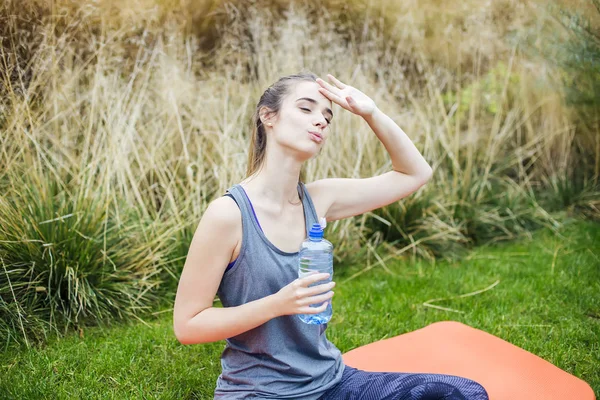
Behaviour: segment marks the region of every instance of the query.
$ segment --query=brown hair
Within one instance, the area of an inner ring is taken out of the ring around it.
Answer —
[[[292,84],[301,81],[311,81],[316,82],[317,76],[311,72],[305,72],[282,77],[268,88],[265,91],[260,98],[252,118],[253,122],[253,127],[249,152],[248,155],[248,163],[246,177],[249,177],[263,166],[266,154],[267,136],[261,120],[259,112],[262,107],[267,107],[272,114],[278,115],[284,98],[289,92]],[[299,183],[304,181],[305,177],[304,166],[300,170]],[[300,197],[302,200],[302,191]]]

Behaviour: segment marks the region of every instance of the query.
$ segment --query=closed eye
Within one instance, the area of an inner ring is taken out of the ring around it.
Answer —
[[[306,111],[311,112],[311,110],[307,108],[300,107],[300,109]],[[329,119],[325,118],[327,122],[328,126],[331,123]]]

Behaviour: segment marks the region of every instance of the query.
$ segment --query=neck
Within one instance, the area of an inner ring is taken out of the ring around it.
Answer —
[[[274,212],[278,213],[293,206],[297,206],[301,204],[297,188],[302,163],[290,156],[286,156],[281,152],[268,152],[261,169],[240,183],[248,193],[252,193],[253,200],[261,202],[264,207],[269,209]],[[270,158],[268,154],[278,154],[277,159]]]

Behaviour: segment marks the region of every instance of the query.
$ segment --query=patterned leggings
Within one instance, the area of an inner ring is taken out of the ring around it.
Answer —
[[[480,384],[466,378],[456,376],[439,374],[411,373],[369,372],[346,366],[341,381],[322,395],[318,400],[488,400],[488,395],[486,391]]]

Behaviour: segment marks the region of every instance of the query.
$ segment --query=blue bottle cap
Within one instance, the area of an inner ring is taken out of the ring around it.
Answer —
[[[314,223],[316,224],[313,224],[309,232],[309,238],[315,239],[319,239],[323,238],[323,230],[320,224],[318,223]]]

